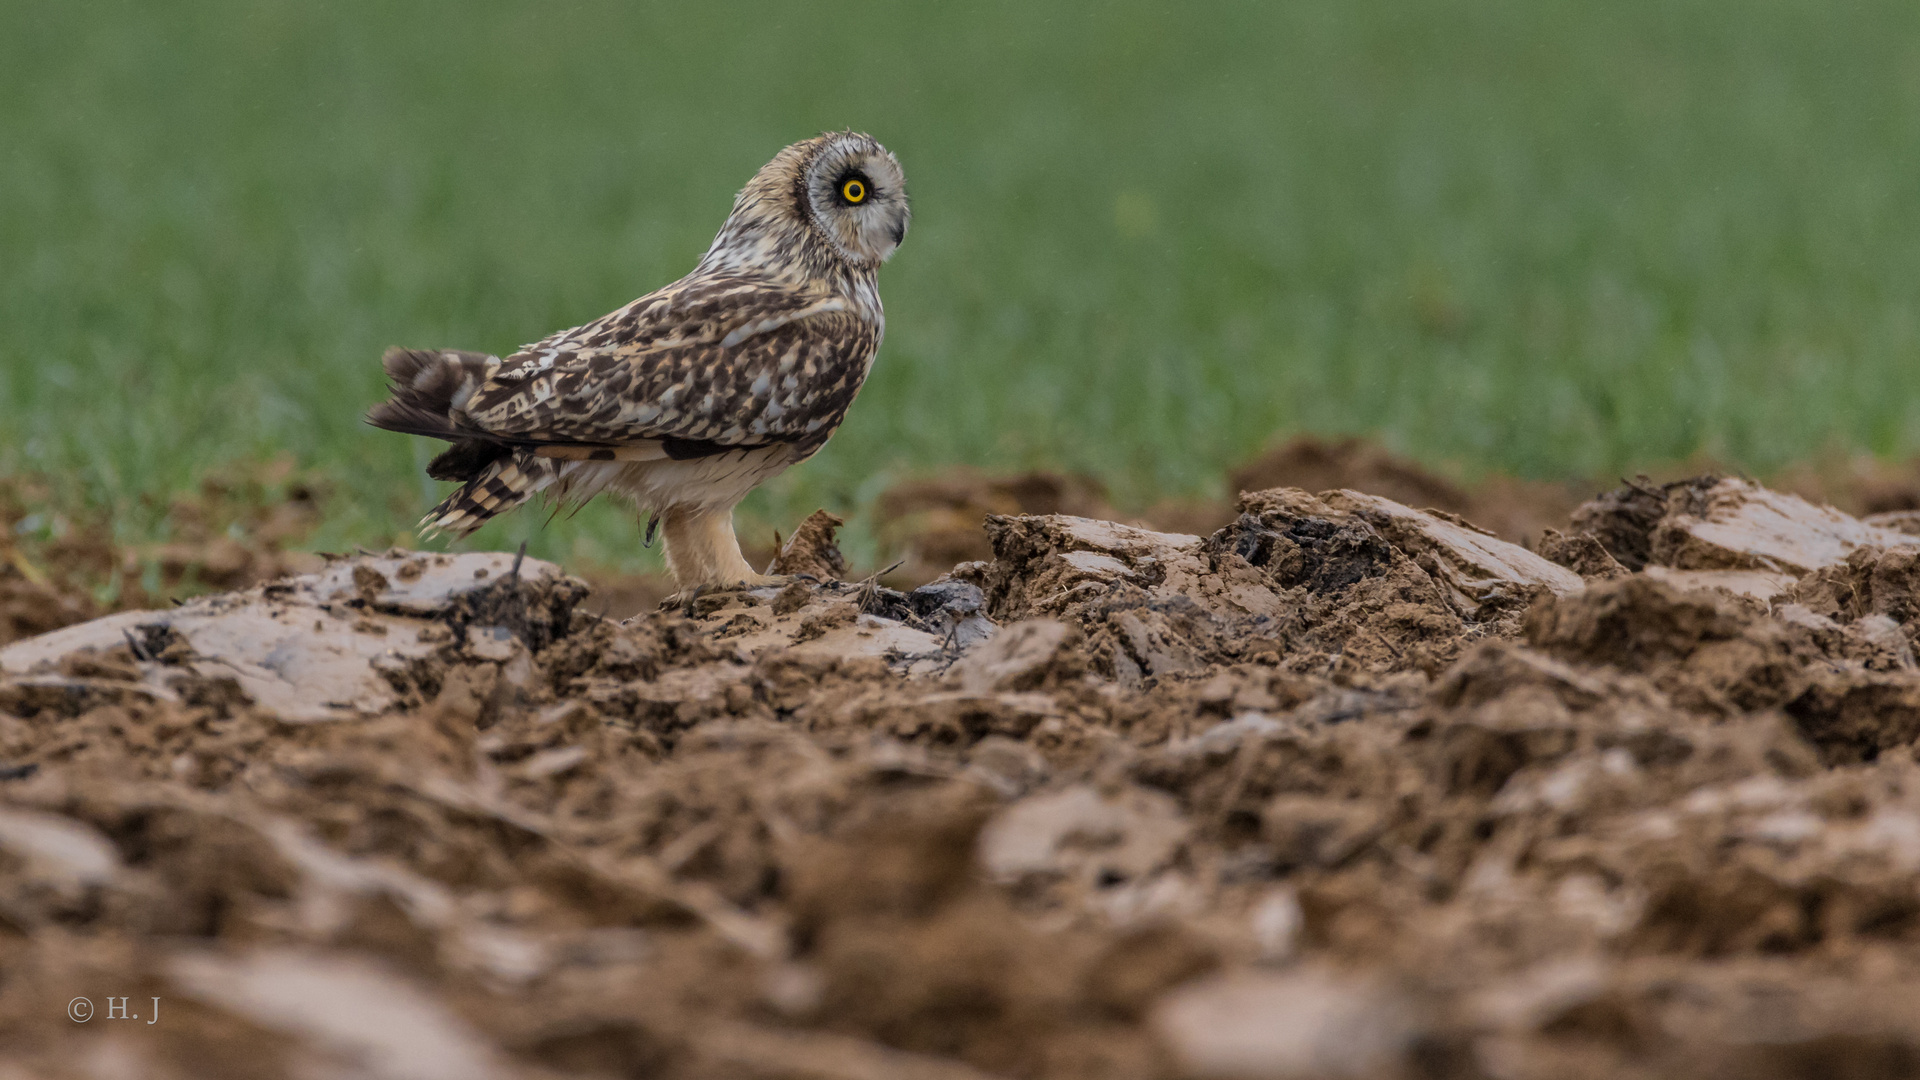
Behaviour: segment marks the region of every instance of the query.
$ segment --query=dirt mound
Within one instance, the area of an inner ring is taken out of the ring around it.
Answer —
[[[1333,440],[1303,434],[1275,446],[1228,473],[1230,491],[1251,492],[1287,487],[1313,491],[1347,489],[1382,497],[1411,507],[1437,509],[1465,517],[1496,535],[1516,543],[1532,543],[1545,529],[1558,526],[1591,488],[1578,484],[1531,482],[1504,476],[1490,476],[1474,486],[1464,486],[1391,452],[1371,440],[1355,437]]]
[[[297,578],[70,627],[0,649],[0,1039],[26,1075],[795,1078],[1898,1076],[1920,1062],[1920,991],[1919,539],[1734,479],[1615,490],[1560,521],[1537,555],[1447,514],[1349,490],[1249,492],[1209,535],[1172,533],[1064,513],[991,515],[983,555],[912,591],[838,580],[830,516],[813,519],[777,555],[815,578],[612,621],[558,568],[504,554],[355,556]],[[83,1025],[63,1014],[80,997],[99,1010]]]
[[[1237,500],[1167,499],[1125,516],[1113,510],[1103,486],[1093,478],[1042,471],[998,476],[964,468],[902,482],[884,492],[875,504],[878,538],[902,563],[888,578],[890,585],[926,583],[957,563],[989,559],[993,549],[982,523],[990,516],[1060,515],[1122,521],[1135,526],[1168,533],[1211,534],[1235,520]],[[1343,489],[1381,497],[1411,507],[1435,509],[1464,517],[1508,541],[1532,546],[1547,529],[1559,527],[1593,485],[1530,482],[1492,475],[1467,488],[1365,439],[1298,436],[1227,472],[1226,489],[1233,494],[1292,488],[1313,492]]]

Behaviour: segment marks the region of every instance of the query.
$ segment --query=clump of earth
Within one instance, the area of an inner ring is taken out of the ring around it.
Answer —
[[[1161,507],[1159,521],[1117,520],[1097,491],[1061,478],[950,478],[901,492],[882,510],[921,565],[966,556],[905,580],[849,573],[821,513],[771,555],[793,583],[614,618],[589,582],[516,554],[391,551],[274,567],[272,543],[248,549],[256,582],[161,608],[65,599],[56,579],[14,581],[12,642],[0,651],[0,1076],[38,1077],[1016,1078],[1773,1077],[1907,1075],[1920,1068],[1920,671],[1920,531],[1909,506],[1855,514],[1733,477],[1631,482],[1584,500],[1511,482],[1491,494],[1426,480],[1365,446],[1331,454],[1372,463],[1324,485],[1248,484],[1231,506]]]

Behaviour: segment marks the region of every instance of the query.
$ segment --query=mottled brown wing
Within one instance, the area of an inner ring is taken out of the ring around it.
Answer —
[[[599,321],[544,341],[508,358],[467,403],[460,424],[478,434],[516,443],[618,446],[646,440],[670,441],[697,449],[790,442],[805,448],[823,443],[844,416],[867,373],[878,342],[878,329],[851,313],[840,299],[723,283],[706,285],[698,296],[648,297]]]

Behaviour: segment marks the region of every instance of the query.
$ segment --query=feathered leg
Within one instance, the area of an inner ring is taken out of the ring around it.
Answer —
[[[732,508],[717,509],[681,506],[667,508],[660,516],[665,558],[676,583],[683,591],[702,586],[724,588],[753,587],[783,583],[788,579],[757,574],[744,559],[733,527]]]

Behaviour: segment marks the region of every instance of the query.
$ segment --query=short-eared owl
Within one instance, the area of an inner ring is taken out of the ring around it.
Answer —
[[[868,135],[842,131],[787,146],[744,187],[710,248],[690,275],[593,322],[555,334],[503,359],[471,351],[390,349],[384,357],[392,398],[371,410],[369,422],[382,428],[448,440],[453,445],[428,464],[430,477],[465,483],[423,519],[424,529],[462,535],[543,491],[563,502],[579,503],[603,492],[626,494],[663,527],[667,563],[680,588],[767,583],[744,560],[732,527],[732,509],[758,484],[817,452],[841,423],[873,363],[885,326],[875,273],[906,235],[910,214],[902,170],[892,154]]]

